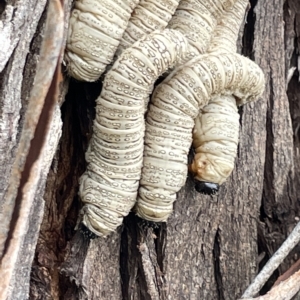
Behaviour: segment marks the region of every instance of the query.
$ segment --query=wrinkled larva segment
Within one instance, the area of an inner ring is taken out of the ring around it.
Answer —
[[[156,30],[161,30],[165,29],[167,25],[175,11],[178,5],[179,0],[141,0],[134,10],[128,23],[128,25],[124,33],[117,52],[119,54],[124,50],[130,46],[144,35],[152,32]]]
[[[218,23],[213,34],[213,37],[209,46],[208,52],[224,52],[229,53],[227,52],[235,53],[237,48],[236,45],[240,28],[244,19],[246,9],[249,4],[249,0],[238,0],[234,5],[225,11],[222,17],[218,22]]]
[[[81,215],[82,223],[98,236],[105,236],[112,232],[121,224],[123,219],[135,204],[143,160],[144,114],[145,106],[148,102],[149,95],[154,83],[160,75],[175,64],[186,55],[188,42],[179,32],[168,30],[156,32],[144,37],[122,53],[106,76],[101,93],[96,102],[96,117],[93,128],[93,133],[86,156],[86,160],[88,164],[86,172],[81,176],[79,193],[84,205]]]
[[[113,57],[128,23],[130,17],[133,10],[139,1],[137,0],[116,0],[112,1],[106,0],[76,0],[70,17],[68,34],[64,60],[66,62],[69,75],[78,80],[87,81],[96,81],[104,71],[107,65],[112,61]]]
[[[199,181],[216,183],[221,184],[229,177],[234,167],[234,163],[237,151],[239,131],[239,115],[237,109],[235,97],[228,95],[215,95],[210,100],[208,104],[201,110],[201,114],[195,119],[195,126],[193,130],[193,146],[195,150],[195,158],[189,170],[196,174],[195,179]]]
[[[200,1],[194,0],[181,0],[177,9],[174,15],[168,24],[168,28],[175,29],[184,34],[190,43],[190,58],[205,53],[209,44],[215,28],[225,9],[230,9],[237,0],[228,1],[224,0],[214,1],[216,0],[204,0]]]
[[[211,54],[200,56],[194,59],[178,72],[167,77],[164,82],[156,88],[152,97],[146,120],[146,127],[144,155],[144,160],[137,203],[135,209],[138,216],[144,219],[157,222],[166,221],[173,208],[173,203],[176,198],[176,194],[185,183],[187,172],[187,156],[192,140],[192,130],[194,126],[194,121],[200,109],[204,107],[216,94],[231,95],[239,98],[241,103],[256,98],[262,94],[264,87],[264,76],[260,68],[252,61],[238,54],[231,54],[215,55]],[[216,134],[207,126],[207,132],[206,141],[214,140]],[[220,117],[219,121],[225,120]]]
[[[234,163],[237,151],[239,128],[239,116],[237,112],[236,101],[233,96],[219,95],[212,98],[207,106],[200,110],[199,114],[195,120],[195,127],[193,131],[193,146],[196,153],[192,165],[188,167],[195,175],[196,182],[208,182],[218,184],[224,183],[231,173],[234,167]],[[248,4],[248,0],[238,0],[231,9],[226,10],[223,16],[216,27],[208,52],[217,53],[232,53],[236,52],[236,46],[239,30],[244,17],[245,11]],[[239,99],[238,104],[243,104]]]

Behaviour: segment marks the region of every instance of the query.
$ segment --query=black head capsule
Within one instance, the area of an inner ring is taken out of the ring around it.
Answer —
[[[83,235],[85,238],[90,239],[88,240],[94,239],[98,236],[97,235],[91,231],[82,223],[81,222],[79,230]]]
[[[215,195],[219,190],[219,184],[214,183],[210,182],[207,182],[195,180],[195,188],[197,192],[207,195]]]
[[[146,230],[148,228],[152,228],[154,230],[159,229],[161,225],[161,223],[159,222],[155,222],[143,219],[137,216],[136,215],[137,221],[140,227],[144,230]]]

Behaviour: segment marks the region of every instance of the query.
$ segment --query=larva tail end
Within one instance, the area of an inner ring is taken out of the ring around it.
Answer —
[[[90,240],[93,239],[97,238],[97,235],[88,229],[88,227],[86,227],[82,222],[79,227],[79,230],[85,238]]]
[[[215,195],[219,190],[219,184],[210,182],[207,182],[195,180],[195,187],[196,191],[202,194],[207,195]]]
[[[154,230],[159,229],[161,225],[161,223],[159,222],[155,222],[143,219],[137,216],[136,215],[138,225],[144,230],[148,228],[152,228]]]

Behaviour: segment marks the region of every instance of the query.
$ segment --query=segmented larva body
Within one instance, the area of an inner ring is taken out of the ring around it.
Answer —
[[[239,117],[236,100],[233,96],[227,95],[215,95],[201,111],[195,120],[195,125],[193,133],[193,146],[195,150],[195,156],[193,162],[189,168],[191,172],[195,173],[196,187],[197,191],[202,192],[201,183],[207,183],[222,184],[232,173],[237,152],[239,133]],[[232,8],[226,11],[217,26],[208,51],[215,54],[216,53],[236,52],[236,46],[239,29],[244,17],[245,10],[248,4],[248,0],[238,0]],[[239,105],[243,104],[241,100],[237,100]]]
[[[190,167],[190,171],[195,172],[195,180],[202,182],[207,182],[221,184],[228,178],[234,168],[234,164],[237,151],[239,132],[239,115],[237,109],[236,101],[234,97],[230,95],[215,95],[210,99],[209,103],[201,109],[201,112],[195,120],[195,126],[193,130],[193,146],[195,150],[195,156],[193,162]]]
[[[233,6],[237,0],[217,0],[219,1],[211,0],[204,0],[200,1],[192,0],[181,0],[177,9],[174,15],[170,21],[167,28],[177,30],[184,34],[189,41],[190,45],[190,55],[187,60],[189,60],[197,55],[205,53],[209,44],[218,21],[222,16],[225,10]]]
[[[128,25],[124,33],[117,52],[120,54],[121,52],[130,46],[136,41],[146,34],[148,34],[156,30],[161,30],[165,29],[176,9],[180,0],[141,0],[134,10],[128,23]]]
[[[237,49],[237,45],[236,45],[240,28],[244,19],[246,9],[249,4],[249,0],[238,0],[234,5],[226,10],[223,15],[218,21],[218,23],[214,31],[209,47],[208,52],[216,52],[223,53],[221,52],[227,53],[232,52],[230,53],[235,53]]]
[[[140,0],[116,0],[112,1],[106,0],[76,0],[70,17],[68,34],[64,60],[66,62],[69,75],[79,80],[86,81],[96,81],[105,70],[106,66],[112,61],[115,52],[119,44],[123,34],[126,28],[132,12]]]
[[[137,202],[135,208],[137,215],[147,220],[157,222],[166,221],[173,208],[173,203],[176,199],[176,194],[185,183],[187,172],[187,156],[192,140],[192,130],[194,126],[194,120],[203,106],[216,94],[233,95],[243,101],[250,101],[256,99],[262,92],[264,88],[264,76],[260,68],[252,61],[237,54],[215,55],[211,54],[198,57],[191,61],[181,70],[168,78],[156,88],[152,97],[146,120],[146,132],[145,137],[144,160]]]
[[[162,0],[158,1],[150,0],[142,0],[137,6],[133,12],[123,36],[117,52],[119,54],[133,43],[144,35],[152,32],[155,30],[161,30],[165,28],[174,29],[184,34],[190,42],[190,56],[186,57],[189,60],[199,54],[204,53],[209,43],[213,31],[216,25],[218,20],[224,11],[232,6],[236,0],[229,1],[223,0],[219,1],[207,0],[200,1],[190,0],[181,0],[179,5],[179,0]]]
[[[186,55],[188,42],[178,31],[165,30],[161,32],[156,32],[144,37],[122,53],[106,76],[101,93],[96,102],[96,117],[93,128],[93,133],[86,156],[88,164],[86,172],[81,176],[79,193],[84,205],[81,216],[83,224],[98,236],[105,236],[116,229],[135,204],[143,160],[144,112],[153,84],[160,75],[175,64]]]

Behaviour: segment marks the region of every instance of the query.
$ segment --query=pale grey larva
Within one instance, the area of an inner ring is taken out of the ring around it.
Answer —
[[[198,55],[206,52],[214,32],[217,23],[222,17],[224,10],[230,9],[237,0],[204,0],[200,1],[190,0],[181,0],[177,9],[174,15],[170,21],[167,28],[168,28],[180,31],[188,39],[190,55],[185,62]]]
[[[124,33],[117,52],[119,54],[125,49],[131,45],[145,34],[150,33],[155,30],[163,30],[167,25],[167,28],[177,30],[186,36],[190,43],[190,55],[186,58],[188,60],[197,55],[204,52],[208,45],[217,22],[222,15],[225,9],[229,9],[237,0],[228,1],[224,0],[215,1],[211,0],[193,1],[195,0],[162,0],[158,1],[150,0],[142,0],[135,8],[130,19],[127,27]]]
[[[194,161],[189,168],[195,175],[195,186],[197,191],[206,194],[212,194],[216,192],[221,184],[229,177],[234,168],[234,164],[237,152],[239,127],[239,116],[237,112],[236,100],[233,96],[227,95],[215,95],[201,111],[195,120],[195,127],[193,131],[193,146],[195,150],[195,156]],[[245,10],[248,4],[248,0],[238,0],[231,9],[225,11],[216,28],[208,52],[215,53],[232,53],[236,52],[236,46],[239,29],[244,17]]]
[[[249,0],[237,0],[235,4],[231,7],[229,9],[225,10],[223,16],[218,21],[218,23],[214,31],[212,40],[211,40],[208,51],[209,52],[230,53],[228,52],[235,53],[237,50],[237,44],[238,34],[241,26],[244,19],[246,9],[249,4]]]
[[[143,159],[144,110],[154,83],[160,75],[175,64],[186,55],[188,42],[178,31],[165,30],[161,32],[156,32],[144,37],[122,53],[104,79],[102,91],[97,101],[96,112],[96,117],[93,128],[93,133],[86,156],[88,164],[87,169],[80,179],[80,187],[79,194],[84,204],[81,214],[82,223],[91,231],[99,236],[105,236],[112,232],[122,223],[123,217],[127,215],[135,203],[140,178]]]
[[[193,130],[193,146],[195,150],[195,155],[194,160],[190,167],[190,171],[195,174],[195,179],[199,182],[222,184],[229,176],[234,168],[234,164],[237,151],[239,127],[239,115],[237,110],[236,99],[230,95],[215,95],[210,99],[209,103],[201,109],[201,112],[195,120],[195,126]],[[200,189],[199,183],[196,183],[196,188]],[[203,192],[209,193],[204,188]]]
[[[119,54],[125,49],[130,46],[136,41],[146,34],[148,34],[156,30],[161,30],[165,29],[167,25],[175,11],[178,5],[179,0],[141,0],[134,10],[128,23],[128,25],[124,33],[117,52]]]
[[[70,18],[66,47],[64,59],[67,65],[69,75],[79,80],[86,81],[96,81],[105,70],[106,66],[111,62],[127,25],[132,12],[140,0],[76,0]]]
[[[264,90],[264,76],[260,68],[252,61],[237,54],[230,54],[216,55],[210,54],[200,56],[191,61],[182,69],[168,78],[156,88],[152,97],[146,121],[144,160],[137,202],[135,209],[137,215],[144,219],[157,222],[166,221],[173,208],[173,203],[176,199],[176,194],[185,183],[187,172],[187,156],[192,140],[192,130],[194,126],[194,120],[203,106],[216,94],[233,95],[242,101],[248,101],[256,99]],[[193,169],[197,172],[209,172],[209,168],[203,171],[196,161]]]

